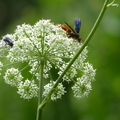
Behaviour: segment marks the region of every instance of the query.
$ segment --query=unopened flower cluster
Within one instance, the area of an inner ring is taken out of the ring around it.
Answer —
[[[24,24],[17,26],[17,29],[16,29],[14,34],[10,34],[6,35],[8,37],[13,41],[14,45],[12,48],[8,45],[6,45],[1,39],[0,44],[0,50],[1,56],[5,56],[10,62],[11,64],[18,63],[27,63],[27,66],[24,67],[24,69],[28,67],[30,68],[28,72],[33,76],[30,80],[26,79],[22,74],[22,70],[19,70],[19,68],[9,67],[6,71],[4,78],[6,83],[11,85],[12,86],[16,86],[18,89],[17,93],[19,93],[22,98],[26,99],[30,99],[37,96],[38,95],[38,91],[39,89],[37,84],[40,79],[41,64],[42,65],[44,65],[43,74],[43,80],[47,80],[48,82],[49,83],[44,86],[43,98],[47,96],[54,85],[56,81],[54,79],[54,81],[50,79],[50,71],[53,67],[58,70],[58,75],[61,75],[64,70],[74,56],[76,52],[81,48],[82,43],[78,43],[77,41],[67,37],[65,31],[58,26],[60,25],[55,25],[48,20],[41,20],[36,23],[36,24],[32,26],[28,24]],[[95,74],[95,70],[94,70],[92,65],[88,62],[86,62],[87,53],[88,53],[87,47],[86,47],[79,56],[67,72],[65,76],[63,78],[63,82],[58,84],[58,85],[51,95],[51,99],[54,100],[61,98],[66,92],[65,87],[63,84],[64,81],[70,82],[74,82],[73,83],[72,89],[75,97],[77,98],[81,98],[86,96],[90,93],[91,87],[91,82],[94,81]],[[3,65],[0,61],[0,71]]]

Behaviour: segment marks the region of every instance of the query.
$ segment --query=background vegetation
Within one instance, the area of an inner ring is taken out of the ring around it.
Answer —
[[[93,37],[90,43],[92,47],[88,47],[89,51],[88,59],[93,65],[97,70],[96,81],[92,85],[93,89],[87,98],[82,99],[78,100],[74,98],[69,86],[67,89],[70,90],[62,99],[54,102],[49,102],[45,108],[43,116],[43,120],[120,120],[120,7],[111,7],[107,9],[107,10],[103,19]],[[6,33],[13,33],[17,25],[25,23],[33,24],[40,19],[50,19],[56,24],[61,24],[65,21],[73,26],[73,22],[76,17],[81,18],[82,22],[82,27],[80,33],[83,40],[84,40],[90,31],[97,17],[104,2],[104,0],[8,0],[10,1],[4,0],[0,0],[0,40]],[[30,100],[24,100],[20,98],[18,94],[16,94],[16,89],[10,86],[5,84],[1,75],[0,78],[0,120],[35,120],[37,104],[37,98]],[[120,1],[115,1],[120,4]]]

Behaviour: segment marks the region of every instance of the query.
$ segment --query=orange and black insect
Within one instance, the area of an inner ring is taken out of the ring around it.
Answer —
[[[62,24],[60,27],[64,30],[66,31],[67,36],[72,38],[78,40],[79,44],[82,40],[79,35],[81,24],[81,20],[78,18],[77,17],[74,21],[75,25],[74,29],[67,23],[65,21],[65,24]]]

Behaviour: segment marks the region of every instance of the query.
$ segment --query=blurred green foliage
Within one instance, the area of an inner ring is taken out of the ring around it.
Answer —
[[[62,99],[54,102],[49,102],[45,108],[43,116],[43,120],[104,120],[120,120],[120,54],[120,7],[111,7],[107,9],[107,10],[97,30],[89,44],[93,47],[88,47],[89,51],[88,59],[93,65],[95,69],[97,69],[96,81],[92,85],[93,89],[87,98],[82,99],[78,100],[74,98],[69,85],[67,88],[69,91]],[[73,26],[73,20],[77,17],[81,18],[82,22],[82,27],[80,33],[83,40],[84,40],[90,31],[97,17],[104,2],[104,0],[9,0],[11,1],[5,0],[0,0],[0,35],[1,37],[8,33],[13,33],[16,26],[20,24],[25,23],[33,24],[40,19],[51,19],[56,25],[57,23],[61,24],[65,21]],[[28,101],[21,99],[17,93],[16,94],[16,89],[10,86],[5,84],[1,75],[0,77],[0,120],[35,120],[36,114],[37,102],[37,98]],[[116,0],[117,3],[120,4],[120,1]],[[28,76],[24,73],[26,77]],[[3,74],[4,76],[4,69]]]

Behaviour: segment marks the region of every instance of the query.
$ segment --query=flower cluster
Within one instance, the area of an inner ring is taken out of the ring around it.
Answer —
[[[37,97],[38,95],[37,91],[39,90],[38,86],[34,83],[34,80],[31,81],[27,79],[27,80],[24,81],[26,82],[20,82],[20,84],[19,84],[17,93],[21,95],[21,98],[30,99],[34,97]]]
[[[29,73],[33,76],[34,80],[32,79],[30,80],[23,80],[26,79],[22,75],[22,70],[17,69],[12,67],[12,68],[7,69],[4,78],[6,83],[11,85],[13,86],[17,86],[18,90],[18,93],[25,99],[30,99],[37,96],[38,88],[36,83],[35,85],[36,80],[40,81],[40,77],[41,65],[43,65],[43,79],[49,79],[51,78],[50,71],[53,67],[58,70],[58,75],[61,75],[64,70],[78,50],[79,50],[82,45],[82,43],[78,43],[77,41],[67,37],[65,31],[58,26],[50,22],[50,20],[41,20],[36,23],[36,24],[32,26],[28,24],[24,24],[17,26],[17,29],[16,29],[14,34],[9,34],[5,36],[9,37],[14,43],[14,44],[12,48],[8,45],[4,44],[3,45],[4,41],[0,40],[0,51],[5,51],[5,57],[9,60],[11,64],[18,63],[27,63],[27,65],[30,68]],[[86,62],[87,52],[88,54],[87,46],[72,65],[63,78],[63,81],[72,82],[74,82],[74,86],[72,88],[75,97],[80,98],[88,95],[91,89],[91,83],[94,79],[95,75],[95,71],[90,63]],[[53,94],[52,94],[50,99],[55,100],[62,97],[61,96],[66,92],[64,87],[63,87],[62,83],[59,83],[57,87],[54,90]],[[44,91],[42,95],[46,97],[51,89],[54,85],[55,84],[55,80],[51,80],[48,84],[44,86]]]
[[[66,94],[65,87],[63,87],[62,83],[59,83],[55,90],[54,91],[51,96],[51,100],[53,100],[53,101],[58,99],[62,97],[63,94],[64,96],[65,92]],[[43,92],[43,96],[47,96],[49,94],[50,90],[51,88],[52,90],[53,85],[54,87],[55,81],[50,81],[50,83],[46,84],[44,87],[45,91]]]
[[[12,86],[16,86],[18,89],[17,93],[21,95],[21,98],[28,99],[30,99],[34,97],[38,96],[38,92],[37,94],[39,88],[38,88],[37,84],[34,83],[34,80],[31,81],[27,79],[28,80],[22,81],[23,77],[21,74],[21,73],[18,69],[12,68],[8,69],[7,70],[4,77],[6,83]]]
[[[12,86],[18,86],[22,80],[23,78],[19,70],[14,68],[10,68],[9,70],[8,68],[4,77],[6,83]]]

